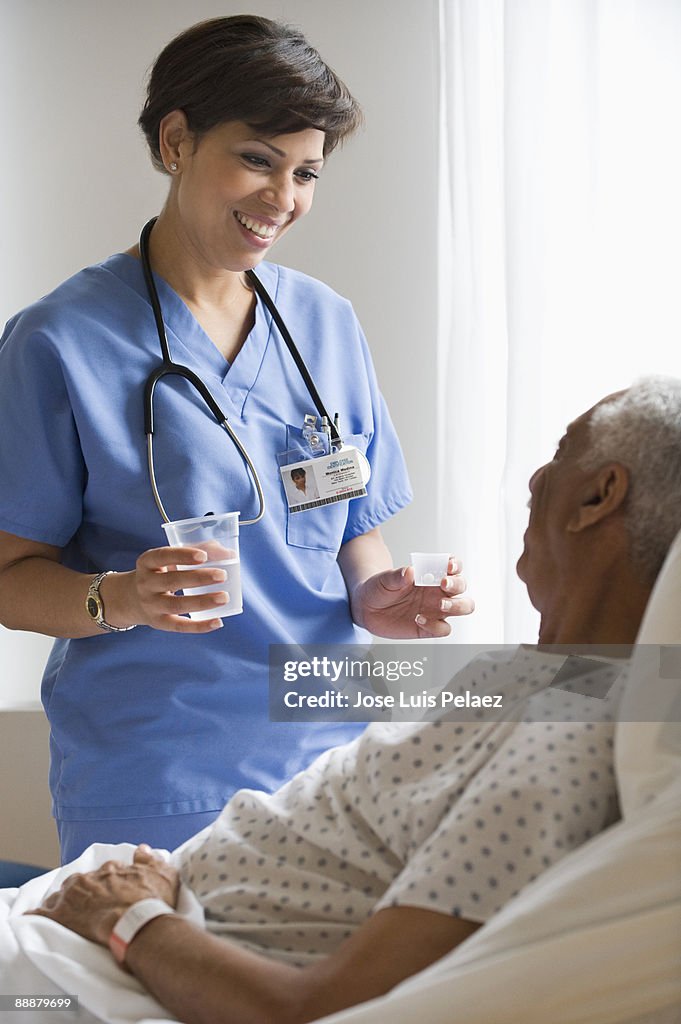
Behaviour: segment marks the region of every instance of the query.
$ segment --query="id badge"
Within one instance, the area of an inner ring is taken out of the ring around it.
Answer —
[[[324,451],[305,457],[301,448],[292,449],[278,456],[279,469],[290,513],[297,513],[337,502],[367,496],[366,486],[371,474],[370,464],[362,452],[352,445],[343,444],[328,453]]]

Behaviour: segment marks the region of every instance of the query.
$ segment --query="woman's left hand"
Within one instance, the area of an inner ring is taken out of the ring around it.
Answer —
[[[450,634],[451,626],[447,620],[451,617],[470,614],[475,608],[471,598],[461,596],[466,588],[466,581],[461,574],[462,568],[459,562],[451,557],[448,564],[448,573],[439,586],[415,587],[412,567],[379,572],[355,587],[351,603],[353,618],[374,635],[397,639],[444,637]]]

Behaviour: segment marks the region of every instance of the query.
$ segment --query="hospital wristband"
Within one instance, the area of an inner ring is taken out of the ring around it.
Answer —
[[[155,918],[164,915],[175,915],[174,909],[160,898],[146,898],[131,905],[119,919],[112,931],[108,941],[109,947],[115,959],[119,965],[124,966],[125,957],[130,944],[139,931]]]

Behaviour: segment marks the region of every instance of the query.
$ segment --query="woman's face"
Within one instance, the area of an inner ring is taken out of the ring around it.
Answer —
[[[186,131],[178,146],[179,168],[174,180],[174,208],[178,218],[177,229],[184,244],[189,247],[194,257],[215,270],[241,271],[256,266],[266,255],[273,244],[311,208],[317,178],[323,164],[324,132],[313,128],[266,138],[243,122],[228,122],[217,126],[203,136],[196,147],[193,136]]]

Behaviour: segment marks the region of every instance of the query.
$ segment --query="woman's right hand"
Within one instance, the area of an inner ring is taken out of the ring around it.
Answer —
[[[222,620],[218,618],[197,621],[186,617],[189,611],[202,611],[227,604],[229,595],[219,586],[226,581],[226,571],[216,566],[202,567],[208,555],[199,548],[166,546],[147,550],[137,560],[135,570],[107,576],[102,582],[100,591],[106,612],[106,620],[115,626],[146,625],[160,630],[191,633],[206,633],[222,627]],[[212,586],[216,588],[209,593],[192,595],[177,595],[177,591],[198,587]],[[179,569],[178,565],[195,567]]]
[[[145,551],[138,559],[134,570],[106,575],[99,587],[106,621],[114,626],[125,627],[140,624],[162,630],[190,633],[205,633],[220,628],[222,620],[218,618],[196,621],[186,617],[187,612],[208,609],[227,602],[227,596],[221,585],[226,579],[225,571],[217,566],[203,566],[207,556],[205,551],[194,547],[173,548],[166,546]],[[85,608],[86,597],[93,575],[73,570],[61,564],[63,552],[60,548],[0,531],[0,622],[9,628],[40,632],[54,637],[79,638],[105,635],[103,630],[91,619]],[[211,592],[200,595],[178,596],[176,591],[195,586],[211,586]],[[223,550],[215,555],[220,558],[233,557],[235,553]],[[188,569],[178,569],[178,563],[193,567]]]

